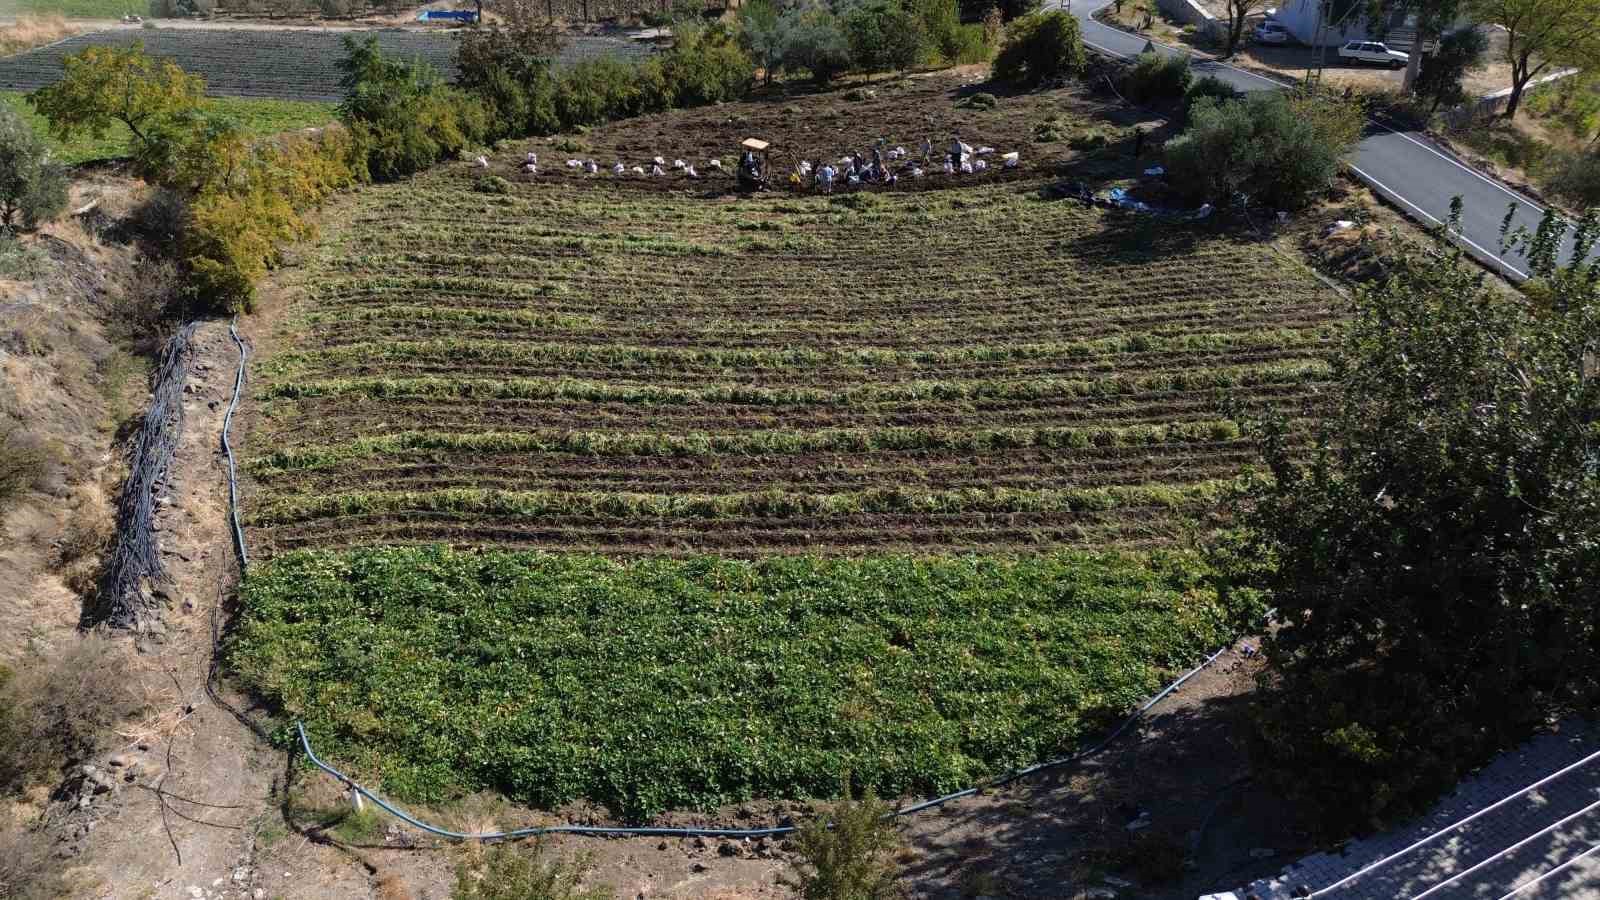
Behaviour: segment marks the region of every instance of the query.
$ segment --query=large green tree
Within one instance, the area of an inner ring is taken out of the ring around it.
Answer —
[[[204,97],[204,81],[198,76],[187,73],[171,60],[154,58],[146,54],[140,42],[127,47],[95,46],[65,57],[62,79],[31,94],[29,100],[48,121],[52,134],[64,140],[81,131],[98,138],[117,121],[126,126],[140,145],[145,144],[152,126],[166,118],[198,108]]]
[[[1254,481],[1243,509],[1250,585],[1268,590],[1281,626],[1264,642],[1269,663],[1259,710],[1265,759],[1285,789],[1322,812],[1327,826],[1347,833],[1422,805],[1493,754],[1569,711],[1591,708],[1600,694],[1600,296],[1595,271],[1555,269],[1560,225],[1552,218],[1530,242],[1529,266],[1541,275],[1524,298],[1491,284],[1483,272],[1441,246],[1398,263],[1390,281],[1358,292],[1321,425],[1307,436],[1279,424],[1264,429],[1267,470]],[[1591,250],[1599,227],[1591,214],[1579,235],[1580,250]]]
[[[1554,67],[1569,66],[1588,71],[1600,69],[1600,0],[1466,0],[1466,11],[1475,21],[1502,26],[1507,32],[1505,59],[1512,69],[1512,90],[1505,112],[1507,119],[1515,116],[1526,88],[1533,78]]]

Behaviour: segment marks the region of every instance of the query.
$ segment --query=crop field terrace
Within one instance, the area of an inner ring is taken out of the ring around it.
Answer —
[[[87,33],[9,57],[0,57],[0,91],[29,92],[57,81],[62,75],[64,57],[92,46],[128,46],[138,42],[153,56],[171,59],[187,71],[204,77],[208,95],[332,103],[344,99],[337,64],[343,56],[342,38],[375,36],[385,53],[404,59],[422,59],[449,76],[453,75],[456,37],[449,32],[419,32],[391,29],[334,31],[303,29],[118,28]],[[595,36],[575,36],[567,43],[557,64],[567,64],[592,56],[638,56],[650,53],[649,47],[620,39]]]
[[[641,180],[575,176],[541,143],[547,173],[529,179],[515,170],[525,148],[506,148],[490,165],[511,183],[506,193],[476,191],[484,170],[453,163],[404,183],[364,189],[330,214],[322,239],[280,282],[252,371],[245,467],[245,525],[255,558],[230,659],[243,681],[290,719],[304,719],[321,752],[412,803],[488,789],[547,810],[588,799],[628,821],[749,799],[833,795],[843,773],[890,796],[947,790],[1070,749],[1260,613],[1220,598],[1188,538],[1214,526],[1215,497],[1253,456],[1226,401],[1273,405],[1302,419],[1330,374],[1325,354],[1339,326],[1338,297],[1265,246],[1042,198],[1039,171],[894,192],[732,199],[717,179]],[[609,148],[638,142],[600,128],[584,138]]]
[[[737,553],[1167,545],[1252,454],[1223,410],[1223,397],[1293,406],[1310,397],[1329,371],[1322,357],[1336,317],[1328,291],[1266,250],[1036,198],[1038,184],[1004,183],[964,190],[747,202],[635,193],[626,182],[522,184],[509,196],[475,193],[465,165],[366,194],[348,225],[329,234],[279,351],[257,368],[262,415],[249,472],[260,488],[249,515],[258,542],[271,550],[423,541],[626,553],[701,552]]]

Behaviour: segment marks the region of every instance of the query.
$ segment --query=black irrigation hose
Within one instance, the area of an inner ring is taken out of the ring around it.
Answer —
[[[96,618],[116,628],[139,628],[155,611],[155,601],[143,593],[143,583],[159,584],[166,576],[154,530],[155,496],[163,489],[178,442],[184,415],[182,400],[193,336],[199,323],[191,321],[170,338],[163,349],[153,380],[152,396],[128,460],[129,470],[118,504],[116,537],[100,586]]]
[[[506,831],[471,833],[452,831],[420,820],[320,759],[315,753],[303,723],[295,721],[299,743],[310,762],[355,792],[398,818],[426,832],[453,840],[506,840],[552,834],[621,837],[653,836],[658,837],[760,838],[787,835],[797,831],[799,826],[789,825],[750,829],[670,827],[617,827],[565,825],[516,829]],[[1075,753],[1002,774],[979,785],[896,809],[887,818],[909,816],[994,789],[1034,774],[1079,762],[1104,750],[1162,700],[1216,661],[1229,648],[1221,648],[1155,695],[1096,744]],[[230,324],[230,334],[239,350],[239,364],[232,398],[223,422],[222,447],[226,457],[230,499],[230,516],[242,574],[248,561],[244,535],[239,523],[236,465],[229,437],[232,418],[241,398],[248,352],[235,327],[236,321]]]

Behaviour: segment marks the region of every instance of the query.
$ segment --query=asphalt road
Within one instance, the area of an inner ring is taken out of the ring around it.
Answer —
[[[1600,900],[1600,727],[1569,719],[1555,734],[1545,734],[1497,758],[1462,782],[1427,814],[1390,830],[1356,839],[1333,851],[1314,854],[1292,864],[1277,877],[1259,880],[1235,891],[1236,897],[1253,893],[1267,900],[1293,900],[1296,885],[1313,887],[1315,900]]]
[[[1511,279],[1519,281],[1527,278],[1524,261],[1514,253],[1501,260],[1497,251],[1501,224],[1511,203],[1519,208],[1512,227],[1522,225],[1532,232],[1544,215],[1545,208],[1465,164],[1420,133],[1402,130],[1374,120],[1369,126],[1350,164],[1351,170],[1372,189],[1416,219],[1431,224],[1442,224],[1449,214],[1452,199],[1459,196],[1464,204],[1459,239],[1470,253]],[[1111,4],[1111,0],[1070,0],[1070,11],[1081,22],[1085,43],[1097,51],[1130,58],[1142,52],[1149,40],[1094,21],[1092,14]],[[1242,91],[1281,90],[1285,86],[1280,82],[1213,60],[1193,56],[1195,73],[1219,77]],[[1573,250],[1570,232],[1563,248],[1563,261],[1571,261]],[[1187,54],[1181,49],[1157,44],[1158,51],[1170,55]]]

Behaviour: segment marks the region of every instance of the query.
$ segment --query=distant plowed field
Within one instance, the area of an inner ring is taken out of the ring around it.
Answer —
[[[1297,416],[1325,379],[1337,297],[1264,246],[1040,198],[1037,181],[994,182],[957,191],[744,200],[648,190],[604,176],[587,183],[564,177],[517,183],[507,196],[474,192],[475,169],[452,165],[408,183],[363,191],[346,223],[329,229],[273,352],[256,364],[248,526],[262,551],[425,542],[591,550],[608,554],[911,551],[1167,545],[1181,538],[1252,456],[1225,401],[1269,402]]]
[[[456,38],[452,34],[385,30],[361,31],[182,29],[120,29],[89,33],[15,56],[0,58],[0,90],[30,91],[54,82],[62,73],[62,58],[91,46],[142,43],[150,54],[175,60],[184,70],[204,76],[208,93],[217,96],[255,97],[327,102],[342,100],[337,63],[343,54],[342,39],[348,34],[376,36],[385,52],[407,59],[419,57],[453,78]],[[600,37],[571,38],[559,59],[567,64],[591,56],[648,54],[649,48],[623,40]]]

